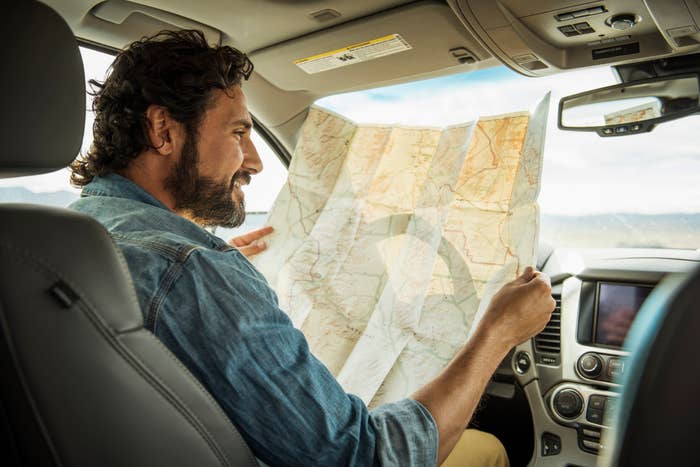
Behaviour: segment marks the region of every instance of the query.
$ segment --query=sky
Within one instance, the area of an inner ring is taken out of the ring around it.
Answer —
[[[479,117],[533,109],[549,90],[552,94],[545,147],[541,190],[539,201],[543,214],[578,215],[627,212],[652,214],[675,212],[700,213],[700,116],[694,116],[660,125],[650,133],[614,138],[602,138],[593,133],[558,130],[556,123],[559,98],[597,87],[617,84],[609,67],[573,71],[542,78],[526,78],[504,67],[499,67],[467,74],[374,90],[329,97],[317,103],[359,123],[391,123],[415,126],[442,126],[469,121]]]
[[[533,109],[548,91],[552,92],[539,203],[544,214],[578,215],[627,212],[651,214],[676,212],[700,213],[700,116],[693,116],[660,125],[651,133],[615,138],[601,138],[594,133],[563,131],[556,127],[557,106],[561,97],[597,87],[616,84],[610,68],[606,67],[569,72],[541,78],[526,78],[504,67],[498,67],[481,71],[329,97],[320,100],[316,104],[334,111],[356,122],[439,127],[471,121],[481,116],[489,116]],[[268,211],[285,179],[286,170],[262,140],[256,137],[255,141],[265,166],[263,173],[255,177],[246,191],[248,211]],[[68,183],[68,174],[65,169],[54,173],[39,176],[0,180],[0,186],[23,186],[34,191],[74,190]],[[102,80],[112,59],[108,55],[82,48],[87,77]],[[88,111],[83,151],[89,146],[92,117]]]

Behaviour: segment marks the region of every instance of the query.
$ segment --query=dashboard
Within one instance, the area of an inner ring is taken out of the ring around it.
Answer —
[[[555,249],[540,269],[552,278],[552,289],[557,306],[547,327],[533,339],[516,347],[510,356],[509,369],[524,393],[531,412],[535,439],[533,455],[529,465],[546,466],[562,465],[595,466],[621,390],[619,380],[624,375],[630,354],[623,346],[624,339],[644,301],[652,292],[654,287],[667,275],[688,272],[700,264],[700,251],[647,249]]]

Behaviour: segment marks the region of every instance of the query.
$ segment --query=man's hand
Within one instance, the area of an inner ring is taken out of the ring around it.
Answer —
[[[266,242],[262,238],[272,233],[274,229],[269,226],[267,226],[260,229],[252,231],[243,235],[230,239],[228,243],[232,246],[236,247],[239,251],[249,258],[263,251],[267,248]]]
[[[507,349],[511,348],[527,340],[543,330],[550,318],[556,304],[551,295],[551,286],[549,277],[528,267],[519,277],[503,286],[493,297],[479,325],[483,332],[493,337],[497,337]]]

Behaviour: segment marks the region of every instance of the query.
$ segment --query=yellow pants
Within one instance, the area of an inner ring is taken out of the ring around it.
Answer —
[[[496,437],[491,434],[472,429],[466,429],[454,449],[442,465],[442,467],[509,467],[509,462],[507,454],[503,445]]]

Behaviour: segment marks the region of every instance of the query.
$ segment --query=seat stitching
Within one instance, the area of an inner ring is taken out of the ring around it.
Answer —
[[[198,379],[194,377],[188,368],[178,359],[171,352],[157,337],[151,335],[150,337],[165,351],[168,356],[192,381],[198,388],[202,390],[204,395],[209,401],[213,407],[223,418],[232,434],[248,446],[240,433],[235,427],[228,416],[222,409],[218,402],[214,399],[210,393],[201,383]],[[255,459],[249,449],[247,451],[248,456],[251,461],[255,462]]]
[[[155,335],[151,334],[152,339],[164,350],[166,354],[191,380],[201,391],[214,408],[223,418],[230,432],[247,446],[239,431],[235,428],[229,417],[197,378],[194,377],[186,366],[178,359],[171,352]],[[163,285],[158,288],[164,292],[158,294],[158,298],[154,298],[149,308],[148,319],[153,319],[152,324],[153,328],[152,333],[155,333],[156,324],[161,305],[164,299],[167,294],[165,292],[169,290],[176,277],[175,271],[169,267],[168,278],[168,282],[163,279]],[[188,245],[181,250],[177,259],[179,267],[179,272],[181,272],[185,263],[194,251],[205,248],[197,245]],[[245,451],[250,460],[255,464],[255,459],[249,449]],[[117,334],[125,334],[130,331],[125,331]],[[145,327],[150,330],[147,322]],[[154,310],[153,317],[150,310]],[[118,249],[118,244],[115,243]]]
[[[203,393],[215,410],[222,416],[229,431],[244,444],[248,446],[240,433],[234,426],[229,417],[222,409],[210,393],[180,360],[176,358],[168,348],[155,335],[151,334],[150,336],[154,342],[164,350],[166,354],[191,380]],[[164,292],[158,294],[160,298],[152,300],[151,309],[156,301],[158,301],[153,324],[153,333],[155,333],[155,328],[157,321],[157,315],[160,311],[160,307],[167,293],[175,279],[175,272],[168,272],[170,280],[167,287],[163,286],[159,289]],[[178,272],[182,271],[185,263],[194,251],[205,248],[197,245],[186,245],[179,253],[177,260],[180,267]],[[255,459],[249,449],[245,451],[250,460],[254,463],[256,463]],[[122,332],[121,335],[127,332]]]

